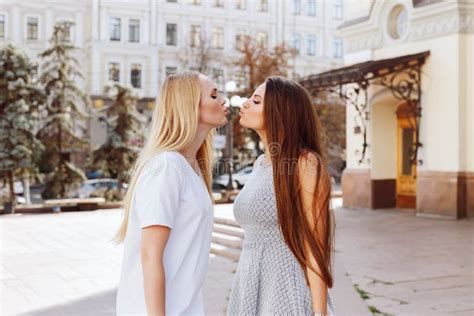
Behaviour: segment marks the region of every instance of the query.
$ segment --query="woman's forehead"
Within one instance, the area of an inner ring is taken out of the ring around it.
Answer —
[[[203,87],[203,88],[211,90],[215,88],[216,86],[214,82],[209,78],[206,76],[201,74],[200,76],[200,80]]]
[[[255,94],[257,94],[263,97],[263,95],[265,91],[266,87],[266,83],[261,83],[263,84],[259,85],[255,91]]]

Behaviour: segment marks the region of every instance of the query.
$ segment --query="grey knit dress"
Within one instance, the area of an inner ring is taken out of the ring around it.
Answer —
[[[234,201],[234,216],[244,230],[245,234],[242,250],[231,292],[227,311],[227,315],[313,315],[310,289],[306,284],[304,274],[295,257],[285,243],[278,225],[277,211],[271,164],[263,162],[265,155],[260,155],[255,163],[253,171],[244,187]],[[334,316],[334,311],[330,296],[328,291],[328,313]]]

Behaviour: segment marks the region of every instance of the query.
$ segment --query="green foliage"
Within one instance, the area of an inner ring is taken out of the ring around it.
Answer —
[[[48,165],[52,173],[48,176],[49,180],[43,193],[43,198],[58,198],[65,197],[68,191],[76,187],[86,178],[83,172],[69,161],[70,152],[89,149],[89,143],[76,135],[74,121],[88,118],[88,114],[83,109],[87,110],[91,105],[90,97],[77,85],[77,79],[83,78],[78,61],[71,54],[77,48],[64,40],[66,33],[71,26],[71,22],[60,22],[55,25],[50,47],[39,55],[43,60],[40,81],[47,96],[47,105],[45,110],[47,117],[37,135],[45,145]]]
[[[39,112],[45,101],[45,96],[43,92],[34,86],[30,74],[33,72],[35,65],[30,62],[28,57],[10,44],[0,50],[0,172],[8,175],[10,186],[13,182],[13,177],[23,174],[37,174],[34,162],[34,157],[38,155],[43,148],[41,142],[36,138],[36,134],[39,124]],[[14,199],[12,187],[10,193],[10,200]]]
[[[128,174],[136,158],[144,139],[144,126],[146,122],[146,117],[137,111],[137,98],[131,89],[115,83],[115,85],[107,87],[105,92],[109,94],[114,101],[112,105],[103,109],[98,114],[105,118],[108,128],[108,136],[107,140],[101,147],[94,151],[92,157],[89,168],[101,171],[105,177],[109,177],[117,179],[120,183],[124,183],[128,181]]]

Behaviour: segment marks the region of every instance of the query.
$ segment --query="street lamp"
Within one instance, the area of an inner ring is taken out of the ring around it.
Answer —
[[[232,107],[238,107],[240,103],[240,96],[234,95],[229,99],[228,98],[226,103],[229,108],[229,122],[227,126],[226,133],[227,155],[227,159],[228,166],[227,170],[228,174],[228,183],[226,187],[227,190],[233,190],[233,181],[232,177],[233,169],[233,116]],[[227,98],[229,93],[234,93],[237,89],[237,85],[235,81],[228,81],[225,85],[225,91]]]

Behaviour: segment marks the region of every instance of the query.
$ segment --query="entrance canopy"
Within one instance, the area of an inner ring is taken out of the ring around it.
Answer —
[[[353,132],[357,134],[361,133],[363,138],[362,150],[359,163],[364,162],[368,145],[367,138],[367,122],[369,118],[368,96],[367,92],[369,85],[380,85],[390,90],[397,99],[405,101],[408,112],[407,116],[411,117],[410,124],[414,130],[415,138],[411,152],[411,160],[413,164],[419,164],[423,162],[417,159],[418,148],[422,145],[419,140],[419,130],[421,114],[421,67],[431,52],[426,51],[420,53],[387,59],[368,61],[306,77],[299,82],[315,97],[325,93],[333,93],[339,95],[346,103],[355,107],[357,113],[355,119],[357,125]]]

